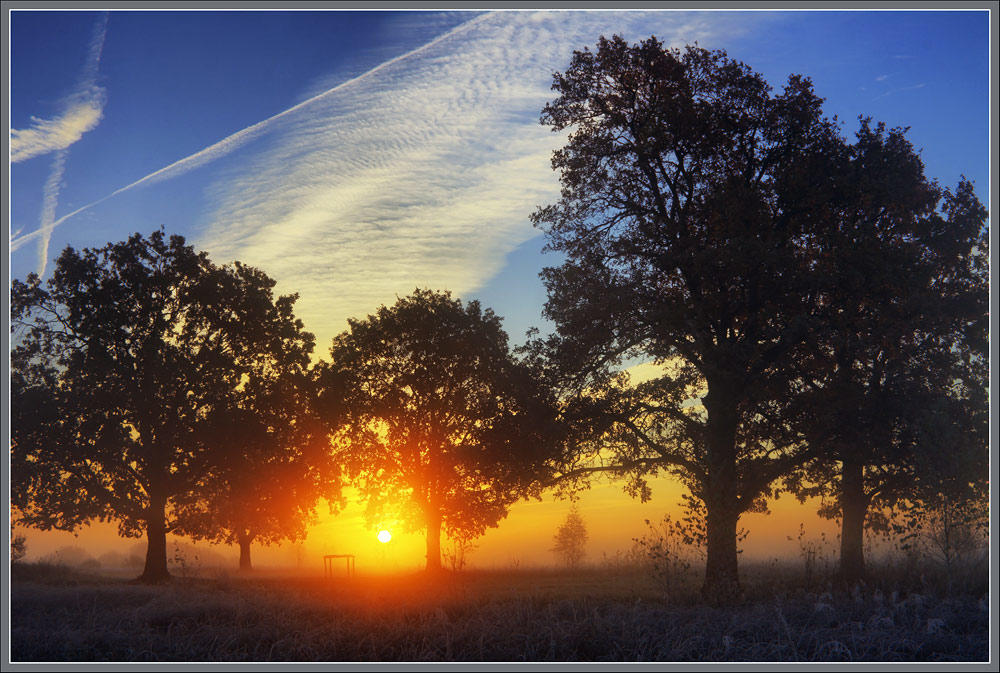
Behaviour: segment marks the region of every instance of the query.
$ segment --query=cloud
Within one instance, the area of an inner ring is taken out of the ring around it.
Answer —
[[[106,90],[95,83],[107,31],[108,13],[104,11],[95,24],[84,63],[74,92],[66,98],[62,113],[52,119],[42,119],[31,116],[32,125],[25,129],[10,129],[10,160],[15,163],[53,152],[63,150],[80,140],[83,135],[97,126],[101,120],[106,99]]]
[[[58,198],[65,170],[66,160],[68,156],[68,149],[63,149],[56,153],[49,176],[43,188],[43,200],[40,224],[40,230],[48,232],[39,239],[38,250],[38,275],[43,276],[47,263],[51,229],[51,223],[55,221],[55,214],[58,203]]]
[[[178,160],[114,191],[103,197],[87,204],[36,230],[11,240],[11,251],[16,250],[30,241],[49,234],[51,230],[78,214],[94,207],[116,196],[132,189],[176,177],[207,164],[238,149],[267,132],[278,122],[305,109],[350,85],[360,82],[383,69],[435,45],[440,41],[448,38],[452,33],[474,25],[482,16],[458,27],[418,48],[389,60],[362,74],[335,86],[279,113],[239,131],[195,153]]]
[[[926,86],[926,83],[919,83],[919,84],[903,87],[892,89],[881,94],[872,99],[874,101],[894,94],[903,92],[908,91],[920,89]]]
[[[53,152],[63,150],[80,140],[84,134],[96,127],[102,118],[105,99],[104,90],[96,86],[83,93],[73,97],[62,114],[52,119],[42,119],[31,117],[32,125],[27,129],[10,129],[10,160],[15,163]]]
[[[552,97],[551,74],[569,63],[573,50],[594,44],[598,36],[616,33],[632,41],[653,35],[674,47],[697,41],[705,47],[721,32],[732,34],[752,29],[745,15],[670,12],[573,12],[502,12],[482,14],[409,51],[162,168],[10,242],[13,251],[81,213],[121,193],[177,177],[232,153],[234,159],[208,177],[207,197],[212,207],[202,220],[197,245],[219,261],[237,259],[260,267],[279,281],[279,292],[300,292],[297,312],[317,335],[321,354],[349,316],[362,316],[419,286],[451,290],[460,296],[477,290],[503,267],[506,254],[536,233],[527,217],[538,206],[558,197],[558,182],[550,167],[550,154],[564,139],[538,124],[540,109]]]
[[[286,117],[262,149],[216,179],[207,192],[214,206],[196,243],[221,262],[236,259],[258,266],[279,281],[278,291],[300,293],[297,312],[318,336],[318,354],[323,355],[332,336],[346,328],[346,317],[362,317],[419,287],[449,289],[460,297],[476,291],[503,268],[507,254],[537,233],[528,220],[535,207],[558,198],[558,180],[550,166],[551,152],[566,140],[537,123],[541,109],[551,97],[552,71],[568,66],[573,50],[595,44],[597,36],[617,32],[634,41],[654,33],[669,45],[708,40],[713,33],[709,18],[676,13],[505,12],[486,15],[434,45],[367,78],[362,85],[344,89]]]
[[[32,117],[34,127],[24,130],[12,130],[10,146],[11,161],[15,162],[56,151],[49,176],[43,188],[43,200],[38,232],[38,259],[37,272],[39,276],[44,275],[48,258],[49,245],[56,220],[55,216],[68,154],[68,148],[100,123],[106,98],[106,91],[95,84],[107,31],[108,12],[104,12],[100,17],[94,28],[88,51],[75,92],[67,98],[66,110],[59,119],[47,121]]]

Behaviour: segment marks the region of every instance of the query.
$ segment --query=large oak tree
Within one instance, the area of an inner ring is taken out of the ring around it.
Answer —
[[[496,526],[516,499],[537,491],[542,463],[543,437],[550,408],[546,396],[526,368],[512,357],[500,318],[474,301],[464,304],[449,294],[419,289],[390,307],[383,306],[366,320],[350,319],[350,329],[334,339],[321,399],[343,400],[344,426],[337,436],[340,456],[368,504],[371,518],[394,514],[414,528],[426,530],[426,566],[429,571],[441,568],[440,539],[442,532],[454,538],[471,539]]]
[[[236,262],[223,280],[231,284],[226,292],[238,293],[245,284],[259,288],[260,320],[242,325],[237,336],[246,343],[233,349],[234,363],[242,373],[241,383],[214,407],[208,419],[205,441],[209,444],[208,469],[190,492],[178,497],[178,533],[219,543],[236,544],[240,549],[239,569],[251,570],[251,543],[269,544],[305,538],[307,526],[315,520],[317,501],[326,500],[332,512],[340,500],[341,472],[329,449],[328,422],[336,423],[335,414],[321,420],[315,402],[315,380],[309,364],[315,338],[292,313],[298,295],[272,296],[274,281],[258,270]]]
[[[590,464],[568,463],[564,474],[573,477],[597,468],[632,475],[632,491],[648,495],[643,476],[664,468],[679,474],[706,507],[707,558],[704,591],[709,600],[727,601],[738,595],[737,524],[743,512],[758,509],[772,482],[806,458],[806,448],[780,415],[796,383],[792,363],[812,327],[814,239],[830,221],[829,200],[835,186],[825,178],[841,144],[835,123],[822,116],[821,103],[807,79],[793,75],[779,94],[759,74],[719,51],[666,49],[654,37],[632,46],[616,35],[574,55],[569,69],[554,76],[555,99],[543,109],[542,122],[557,131],[569,130],[568,142],[551,159],[563,185],[559,201],[536,211],[533,222],[547,234],[549,249],[563,253],[566,262],[542,273],[549,295],[544,312],[558,330],[544,343],[570,405],[590,410],[592,441],[579,443]],[[651,360],[665,366],[664,375],[637,387],[624,386],[614,372],[629,359]]]
[[[218,267],[179,238],[156,231],[147,239],[138,234],[99,249],[63,250],[50,279],[44,283],[33,273],[24,281],[14,280],[11,296],[14,343],[11,358],[15,380],[23,381],[12,418],[24,419],[31,405],[45,409],[45,428],[33,423],[12,426],[13,503],[29,526],[70,530],[95,518],[117,521],[121,535],[135,537],[145,534],[149,541],[142,581],[157,582],[169,578],[166,563],[166,534],[177,527],[178,504],[203,482],[212,467],[218,438],[213,429],[219,410],[231,407],[231,397],[252,373],[246,364],[246,353],[274,352],[287,342],[273,336],[288,327],[289,313],[273,310],[270,279],[239,266]]]
[[[833,495],[824,513],[841,519],[840,572],[851,583],[864,576],[863,535],[868,514],[917,498],[917,483],[923,493],[944,489],[956,497],[986,477],[987,441],[986,361],[988,302],[986,211],[965,180],[950,192],[925,177],[923,163],[902,129],[889,130],[864,118],[838,174],[837,217],[823,235],[816,271],[821,284],[819,313],[824,328],[816,333],[812,349],[800,362],[803,388],[795,415],[810,443],[818,449],[809,470],[789,480],[798,495]]]

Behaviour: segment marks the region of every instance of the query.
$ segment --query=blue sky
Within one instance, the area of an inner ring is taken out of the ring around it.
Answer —
[[[317,354],[325,357],[329,341],[353,315],[361,317],[419,286],[450,290],[464,298],[479,298],[502,316],[515,343],[531,325],[540,325],[544,292],[536,273],[554,257],[540,254],[543,241],[528,219],[534,208],[558,198],[558,184],[548,161],[561,138],[538,124],[540,108],[551,98],[551,73],[567,67],[573,51],[616,31],[632,41],[654,34],[668,44],[720,48],[759,71],[778,89],[790,73],[808,74],[849,135],[861,113],[895,126],[907,126],[931,176],[952,187],[962,173],[975,181],[980,200],[988,201],[988,17],[985,11],[781,12],[429,12],[12,12],[11,16],[11,275],[20,279],[32,271],[52,272],[52,260],[64,246],[95,246],[160,227],[185,236],[221,264],[236,259],[259,266],[279,281],[278,291],[301,293],[297,312],[318,338]]]

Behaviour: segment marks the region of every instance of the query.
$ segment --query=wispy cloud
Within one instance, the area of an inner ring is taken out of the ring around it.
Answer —
[[[558,197],[558,184],[550,166],[551,151],[563,140],[537,123],[541,108],[551,97],[551,73],[568,65],[573,50],[594,44],[598,36],[617,33],[632,41],[654,34],[669,45],[697,42],[709,47],[720,32],[731,34],[750,29],[745,16],[659,12],[501,12],[480,15],[421,46],[160,169],[50,223],[49,230],[123,192],[176,177],[240,149],[237,160],[215,176],[206,193],[213,206],[204,219],[197,244],[220,261],[237,259],[260,267],[279,281],[280,292],[300,292],[298,313],[318,336],[321,352],[350,316],[361,316],[419,286],[450,290],[461,295],[477,290],[503,267],[506,254],[536,233],[527,219],[536,206]],[[12,239],[13,250],[42,235],[36,231]],[[249,142],[267,135],[266,144]]]
[[[58,198],[62,183],[68,153],[68,149],[63,149],[56,153],[48,178],[43,188],[43,199],[39,230],[44,232],[38,243],[38,272],[39,276],[43,275],[47,264],[49,244],[51,238],[52,224],[55,220],[55,214],[58,203]]]
[[[52,119],[42,119],[31,117],[32,125],[24,129],[10,129],[10,160],[16,163],[57,151],[65,149],[81,139],[84,134],[97,126],[102,118],[105,99],[104,90],[99,87],[93,87],[87,91],[72,97],[63,113]]]
[[[37,273],[43,276],[47,264],[49,244],[56,220],[55,216],[68,154],[68,148],[89,131],[96,127],[102,118],[106,95],[105,90],[96,84],[100,61],[107,30],[108,13],[104,13],[95,26],[86,57],[75,92],[68,97],[64,113],[57,119],[48,121],[31,118],[35,123],[32,128],[23,130],[12,130],[10,147],[11,161],[15,162],[56,151],[49,176],[43,188],[43,200],[38,231],[38,254]]]
[[[279,280],[279,290],[300,292],[298,312],[317,335],[321,354],[349,316],[363,316],[420,286],[449,289],[461,296],[475,291],[502,269],[507,254],[536,233],[527,219],[535,207],[558,197],[558,183],[550,165],[551,152],[565,140],[537,122],[542,107],[552,96],[551,73],[568,65],[572,51],[617,31],[633,41],[654,33],[667,43],[708,42],[718,25],[708,18],[674,13],[520,12],[491,14],[419,53],[377,73],[358,86],[338,92],[288,117],[264,149],[215,181],[207,194],[215,206],[197,243],[219,260],[238,259],[260,267]]]
[[[408,58],[426,49],[451,36],[454,32],[466,29],[484,17],[479,17],[412,51],[389,60],[362,74],[331,88],[279,113],[239,131],[193,154],[178,160],[114,191],[63,216],[49,225],[48,232],[75,216],[123,193],[138,187],[158,182],[181,175],[209,163],[238,149],[270,130],[278,122],[321,101],[344,88],[358,83],[401,60]],[[11,249],[16,250],[28,242],[46,234],[44,227],[11,240]]]
[[[894,94],[903,92],[908,91],[920,89],[926,86],[926,83],[919,83],[919,84],[908,86],[892,89],[881,94],[871,100],[877,100]]]
[[[95,25],[85,61],[75,90],[66,97],[62,112],[53,119],[41,119],[32,115],[32,125],[24,129],[10,129],[10,160],[15,163],[67,148],[79,140],[83,135],[97,126],[102,118],[106,95],[105,89],[95,84],[107,29],[108,14],[104,12]]]

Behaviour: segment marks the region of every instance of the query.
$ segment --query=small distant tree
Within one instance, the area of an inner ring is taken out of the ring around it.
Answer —
[[[26,537],[22,534],[12,535],[10,547],[10,558],[11,562],[16,562],[22,560],[26,554]]]
[[[586,554],[586,544],[588,540],[588,535],[585,523],[576,506],[573,505],[565,518],[564,522],[560,525],[554,538],[554,546],[551,550],[564,565],[570,568],[576,568],[581,564]]]

